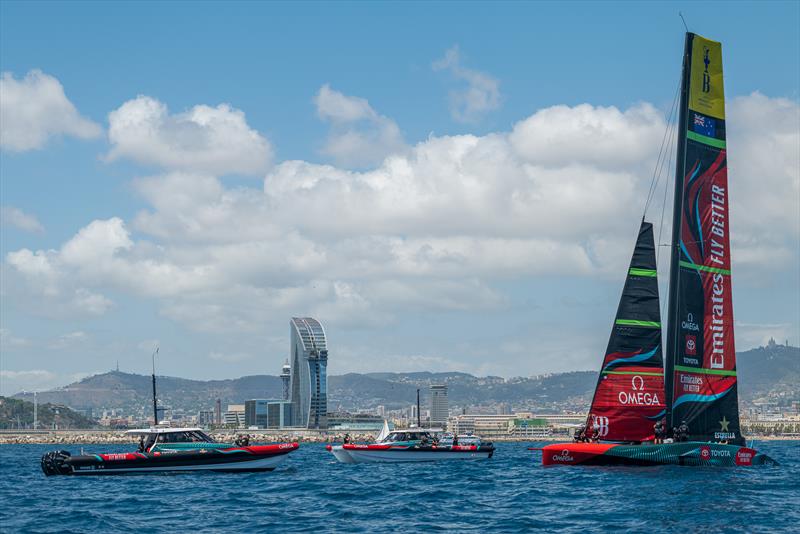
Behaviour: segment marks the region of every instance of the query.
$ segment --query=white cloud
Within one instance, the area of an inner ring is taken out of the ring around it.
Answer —
[[[501,99],[498,80],[487,74],[479,71],[463,67],[459,47],[455,45],[446,51],[444,57],[434,62],[432,67],[435,71],[444,70],[448,71],[457,79],[466,83],[466,87],[460,90],[451,91],[449,96],[451,116],[459,122],[475,122],[487,113],[500,107]]]
[[[234,353],[214,351],[208,354],[209,359],[216,361],[227,363],[234,363],[244,361],[252,358],[252,355],[245,353],[234,352]]]
[[[19,152],[42,148],[51,136],[67,135],[85,139],[97,138],[103,132],[100,126],[81,115],[65,95],[63,87],[57,79],[38,70],[31,70],[20,80],[16,79],[11,72],[4,72],[0,78],[0,146],[10,151]]]
[[[10,206],[2,206],[0,209],[0,223],[11,226],[27,232],[40,234],[44,232],[44,227],[35,216],[24,212],[16,207]]]
[[[219,175],[232,173],[257,174],[266,170],[272,160],[273,150],[271,144],[247,124],[244,113],[226,104],[221,104],[216,107],[197,105],[186,112],[170,115],[166,105],[153,98],[141,95],[109,113],[109,140],[112,146],[107,159],[129,158],[140,163],[170,169],[207,172]]]
[[[45,391],[66,385],[82,379],[90,374],[85,372],[66,374],[59,374],[46,370],[39,369],[18,371],[10,370],[0,370],[0,395],[8,396],[25,391],[29,393],[35,391]]]
[[[7,267],[47,298],[83,302],[84,313],[106,313],[113,304],[104,295],[111,291],[157,299],[163,315],[197,330],[216,332],[258,332],[277,317],[311,313],[332,324],[384,326],[413,311],[492,312],[509,307],[509,296],[498,288],[504,281],[544,276],[619,277],[627,264],[659,144],[665,125],[663,116],[647,103],[622,110],[584,105],[544,109],[516,124],[511,131],[475,136],[433,137],[362,172],[299,161],[286,161],[271,169],[262,188],[226,188],[216,176],[182,171],[138,180],[134,187],[149,205],[129,225],[118,218],[91,222],[58,250],[20,250],[7,254]],[[783,102],[756,95],[733,101],[730,114],[738,129],[774,130],[776,138],[791,137],[787,143],[774,142],[772,159],[788,163],[769,168],[772,187],[793,191],[796,175],[790,128],[738,112],[736,106],[781,107]],[[740,237],[760,221],[747,222],[761,202],[745,179],[736,177],[734,149],[744,153],[764,135],[753,134],[753,139],[732,137],[732,196],[737,207],[733,219]],[[778,213],[764,216],[775,224],[769,239],[786,244],[795,243],[799,218],[790,200],[776,199]],[[366,102],[346,100],[347,104],[325,108],[347,119],[371,115]],[[754,250],[747,242],[738,244],[737,254],[745,257]],[[797,257],[788,252],[784,265],[797,269]],[[574,135],[585,149],[577,150],[570,142]]]
[[[794,267],[796,272],[800,254],[800,106],[797,102],[782,98],[771,98],[756,92],[750,95],[731,99],[728,107],[726,125],[728,136],[729,185],[731,192],[731,219],[732,257],[735,267],[749,267],[754,271],[760,268],[774,271]]]
[[[318,116],[323,120],[331,122],[331,130],[322,151],[326,155],[331,156],[337,164],[348,167],[361,167],[378,164],[389,155],[404,152],[407,148],[399,128],[395,121],[378,113],[371,107],[366,99],[346,95],[331,88],[325,83],[314,98]]]

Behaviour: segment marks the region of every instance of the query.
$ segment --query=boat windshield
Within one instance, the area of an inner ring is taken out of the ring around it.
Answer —
[[[414,441],[419,441],[425,438],[429,438],[429,433],[425,432],[391,432],[384,441],[389,442]]]
[[[194,431],[170,432],[159,434],[158,439],[158,443],[183,443],[206,442],[213,442],[213,439],[203,432],[192,430]]]

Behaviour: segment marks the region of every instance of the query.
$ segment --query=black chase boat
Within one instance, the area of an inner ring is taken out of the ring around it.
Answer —
[[[662,337],[655,250],[652,225],[643,220],[585,428],[574,443],[551,444],[541,450],[544,465],[655,465],[659,464],[737,466],[776,464],[771,458],[747,446],[740,432],[731,283],[730,212],[721,44],[692,33],[686,33],[679,110],[677,155],[665,357],[662,361]]]
[[[194,471],[239,472],[271,471],[293,451],[299,447],[298,443],[288,443],[257,445],[250,445],[246,438],[239,438],[236,443],[217,443],[199,428],[152,428],[148,429],[131,430],[126,433],[139,438],[139,449],[135,452],[104,454],[84,454],[72,456],[66,451],[53,451],[42,456],[41,465],[44,475],[106,475],[144,473]]]

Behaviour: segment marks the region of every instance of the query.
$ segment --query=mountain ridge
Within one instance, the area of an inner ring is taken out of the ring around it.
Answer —
[[[477,377],[467,373],[454,371],[441,373],[427,372],[400,373],[394,372],[364,373],[350,373],[328,376],[329,410],[373,409],[382,404],[387,410],[408,407],[416,401],[416,388],[422,389],[422,400],[427,399],[428,386],[433,383],[448,384],[450,406],[464,407],[504,403],[515,409],[543,410],[585,409],[596,383],[597,371],[576,371],[506,379],[494,376]],[[211,408],[218,397],[225,409],[228,404],[242,404],[244,400],[256,398],[281,398],[282,384],[279,377],[271,375],[249,375],[238,378],[205,381],[163,376],[158,378],[159,403],[163,406],[188,413]],[[151,376],[110,371],[52,390],[38,393],[40,401],[65,405],[80,410],[118,409],[128,413],[148,413],[151,400]],[[744,403],[788,391],[796,398],[800,389],[800,348],[772,344],[737,354],[737,367],[740,378],[740,396]],[[15,398],[30,400],[31,394],[16,394]]]

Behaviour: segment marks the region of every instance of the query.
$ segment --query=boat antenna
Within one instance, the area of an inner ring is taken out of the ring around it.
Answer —
[[[683,23],[687,33],[689,33],[688,25],[687,24],[681,12],[679,10],[679,15]]]
[[[417,397],[417,428],[421,428],[420,406],[420,390],[418,387],[416,391]]]
[[[152,382],[153,404],[154,426],[157,426],[159,422],[158,419],[157,401],[156,390],[155,360],[155,356],[159,351],[159,347],[156,348],[152,355]]]

